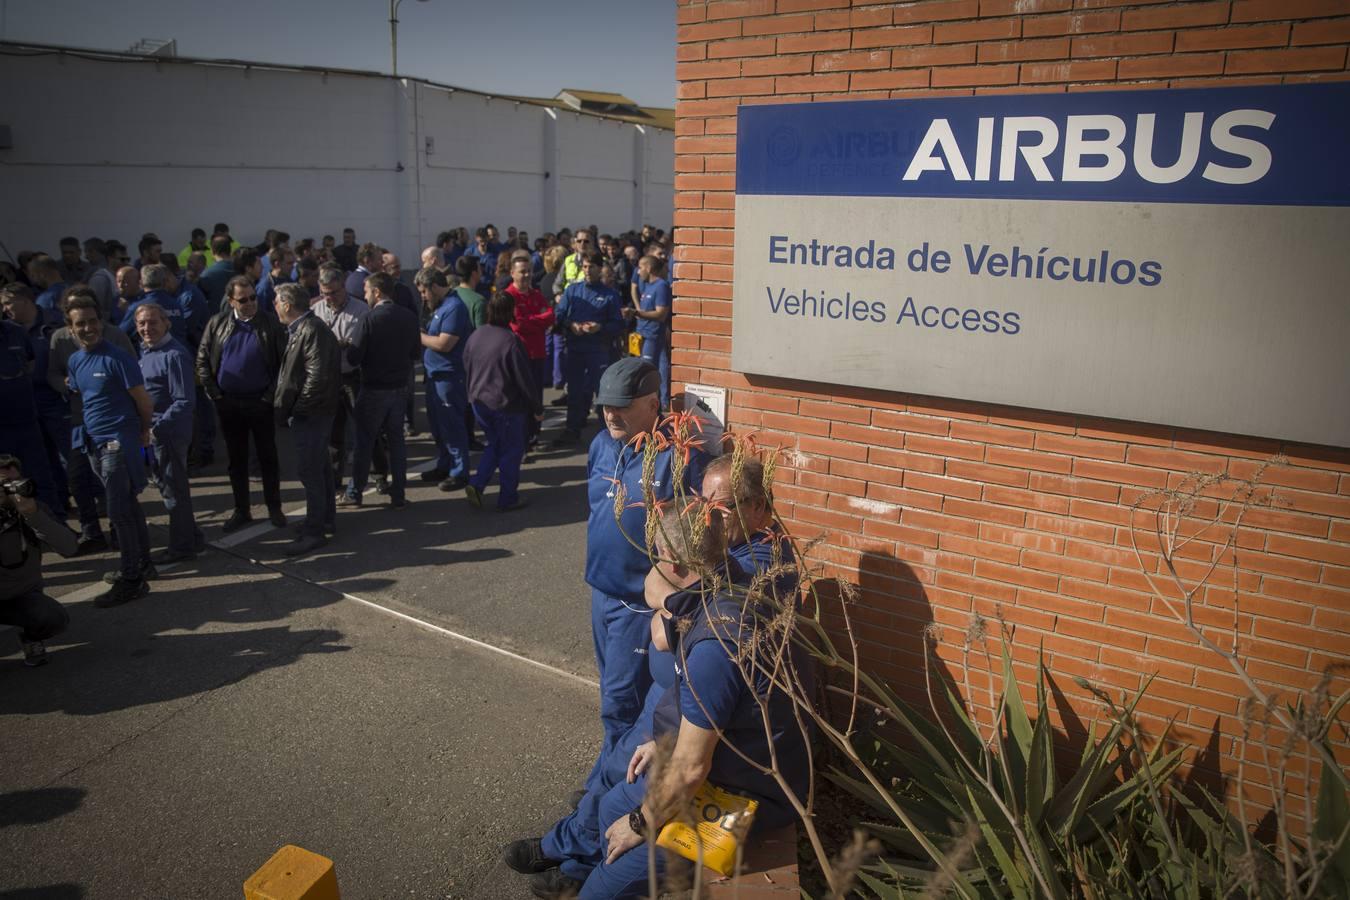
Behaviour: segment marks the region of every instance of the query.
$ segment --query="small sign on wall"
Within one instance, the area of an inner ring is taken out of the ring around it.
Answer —
[[[733,364],[737,371],[1350,447],[1350,165],[1350,83],[749,106],[738,109]]]

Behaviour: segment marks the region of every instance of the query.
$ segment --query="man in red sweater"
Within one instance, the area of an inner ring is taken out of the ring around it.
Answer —
[[[532,264],[529,256],[522,256],[513,260],[511,268],[512,283],[505,291],[515,300],[515,311],[511,327],[525,346],[537,391],[536,401],[542,406],[543,385],[548,381],[548,359],[546,347],[546,338],[556,319],[553,307],[540,291],[532,286]],[[538,442],[541,420],[530,418],[528,426],[528,446],[532,447]]]

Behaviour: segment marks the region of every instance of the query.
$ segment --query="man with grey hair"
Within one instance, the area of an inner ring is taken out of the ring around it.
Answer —
[[[160,263],[143,266],[140,271],[140,280],[144,292],[127,306],[120,326],[122,330],[135,345],[139,328],[136,319],[137,310],[145,303],[152,303],[160,307],[167,319],[172,337],[185,347],[189,344],[188,335],[189,311],[184,309],[182,302],[170,289],[175,280],[166,266]]]
[[[341,394],[332,422],[332,433],[329,443],[329,455],[334,472],[334,484],[342,484],[350,449],[355,447],[355,423],[353,414],[360,387],[360,370],[346,355],[347,348],[352,345],[358,323],[370,313],[370,308],[364,301],[348,293],[345,286],[350,277],[335,266],[323,266],[319,276],[320,302],[315,305],[314,313],[329,329],[337,340],[340,352]],[[376,473],[388,473],[387,455],[381,447],[376,449],[374,466]],[[369,253],[361,258],[370,262]],[[364,294],[364,276],[361,281]]]
[[[335,530],[336,510],[336,485],[334,471],[325,454],[342,391],[339,344],[331,330],[312,310],[308,293],[300,285],[289,283],[278,286],[275,298],[275,310],[288,335],[277,383],[274,404],[278,420],[288,423],[293,435],[298,474],[306,496],[306,512],[298,537],[285,551],[287,556],[298,556],[310,552],[326,543],[325,534]]]
[[[158,565],[193,559],[205,546],[205,538],[196,525],[191,502],[187,462],[188,449],[191,441],[196,397],[193,358],[186,346],[171,333],[171,320],[166,308],[151,300],[144,300],[137,304],[133,313],[136,332],[141,342],[139,363],[146,389],[153,403],[153,415],[150,430],[151,467],[148,475],[161,494],[169,519],[168,548],[151,555],[151,562]],[[162,265],[145,267],[164,269]]]

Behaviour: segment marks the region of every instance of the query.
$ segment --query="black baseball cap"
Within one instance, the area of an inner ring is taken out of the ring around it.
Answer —
[[[611,364],[602,375],[595,403],[603,406],[626,407],[639,397],[660,392],[660,375],[658,369],[649,361],[640,357],[625,357]]]

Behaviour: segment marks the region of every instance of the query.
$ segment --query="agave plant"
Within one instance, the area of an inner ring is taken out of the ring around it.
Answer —
[[[875,863],[857,877],[880,898],[952,894],[968,898],[1083,898],[1089,869],[1100,869],[1104,884],[1111,869],[1123,870],[1132,863],[1113,848],[1112,835],[1120,831],[1120,822],[1150,802],[1149,792],[1170,777],[1180,762],[1182,747],[1165,753],[1161,740],[1148,752],[1126,743],[1128,717],[1147,689],[1147,685],[1124,704],[1125,717],[1116,717],[1097,738],[1095,724],[1075,766],[1062,773],[1054,761],[1054,731],[1048,709],[1045,662],[1038,660],[1036,705],[1030,712],[1018,691],[1006,637],[1002,649],[1002,677],[992,731],[986,736],[951,687],[942,688],[945,717],[930,685],[930,709],[922,714],[891,693],[884,702],[905,735],[905,747],[874,737],[873,769],[889,776],[893,796],[880,798],[871,785],[835,768],[830,779],[874,808],[886,821],[865,821],[861,824],[900,856]],[[896,802],[907,812],[898,825],[890,812]]]

